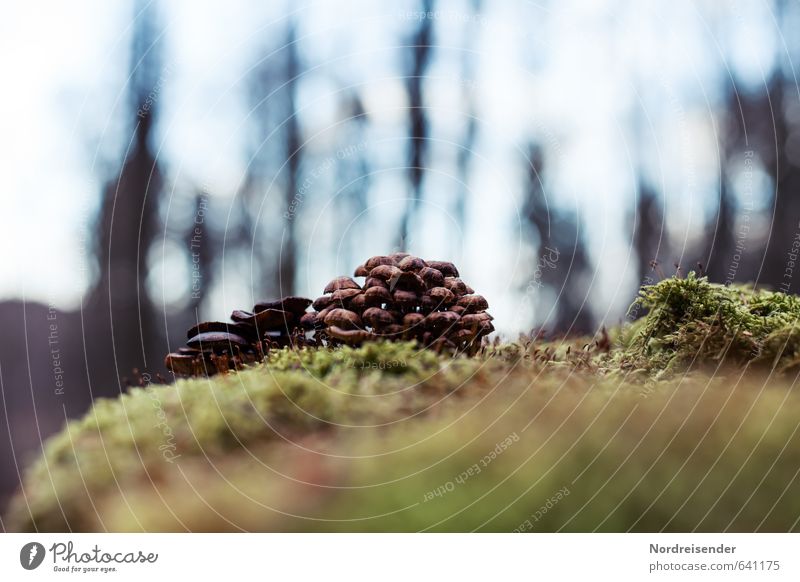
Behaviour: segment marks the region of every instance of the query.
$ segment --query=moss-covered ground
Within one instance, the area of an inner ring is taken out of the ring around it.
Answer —
[[[438,355],[409,343],[383,343],[354,348],[273,352],[265,363],[234,374],[138,388],[115,400],[103,400],[45,444],[45,453],[30,466],[4,521],[12,530],[153,531],[800,531],[800,396],[795,386],[800,340],[795,326],[800,316],[800,300],[795,296],[714,285],[692,275],[643,289],[636,310],[645,316],[602,337],[545,342],[528,338],[488,346],[476,357]]]

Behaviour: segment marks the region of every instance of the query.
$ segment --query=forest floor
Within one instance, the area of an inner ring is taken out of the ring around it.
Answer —
[[[410,343],[374,343],[355,348],[274,351],[265,363],[232,374],[136,388],[116,399],[102,400],[46,443],[44,455],[32,462],[3,522],[11,531],[800,531],[800,396],[794,384],[800,360],[800,303],[795,296],[714,285],[692,275],[643,289],[637,308],[645,316],[607,336],[547,342],[528,338],[488,345],[475,357],[439,355]]]

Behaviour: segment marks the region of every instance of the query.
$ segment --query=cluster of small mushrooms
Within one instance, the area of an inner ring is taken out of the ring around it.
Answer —
[[[372,257],[355,270],[354,277],[366,279],[362,285],[349,276],[337,277],[324,288],[324,295],[313,301],[299,297],[287,297],[278,301],[257,304],[252,312],[234,311],[231,317],[233,323],[213,322],[202,323],[190,329],[188,346],[166,356],[165,365],[178,376],[203,376],[238,368],[262,360],[270,348],[313,346],[357,345],[374,340],[416,340],[426,348],[473,354],[480,348],[482,338],[494,330],[486,299],[461,280],[457,268],[450,262],[424,260],[406,253],[395,253],[390,255]]]

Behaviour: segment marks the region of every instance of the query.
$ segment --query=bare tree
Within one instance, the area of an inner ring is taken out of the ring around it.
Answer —
[[[158,113],[158,101],[162,74],[159,35],[156,29],[155,3],[138,3],[132,38],[127,110],[126,114],[132,133],[119,174],[104,187],[98,223],[96,246],[100,277],[88,300],[92,308],[89,342],[97,362],[113,361],[120,376],[130,375],[131,369],[159,365],[164,348],[159,331],[154,304],[148,295],[146,284],[148,252],[159,231],[158,205],[162,187],[162,173],[153,152],[151,143]]]
[[[423,87],[425,77],[431,58],[433,35],[433,24],[431,18],[422,18],[411,42],[411,55],[409,71],[406,77],[406,85],[409,101],[409,131],[410,139],[408,151],[408,177],[411,190],[404,214],[401,219],[398,245],[398,249],[405,249],[409,238],[411,226],[422,200],[422,183],[427,151],[428,125],[423,102]],[[421,10],[428,14],[434,10],[434,0],[422,0]]]
[[[666,229],[662,205],[663,201],[654,189],[650,187],[641,176],[635,211],[633,234],[633,242],[637,257],[637,273],[640,284],[654,282],[651,274],[654,269],[654,264],[662,262],[663,257],[667,254],[665,250],[665,238]]]
[[[580,229],[580,221],[574,214],[561,208],[548,205],[543,185],[545,162],[541,147],[535,144],[529,144],[527,194],[522,213],[528,232],[538,243],[539,264],[533,265],[531,271],[535,283],[551,289],[556,297],[556,315],[545,324],[557,333],[588,333],[594,331],[594,319],[590,306],[589,288],[591,277],[591,265]]]

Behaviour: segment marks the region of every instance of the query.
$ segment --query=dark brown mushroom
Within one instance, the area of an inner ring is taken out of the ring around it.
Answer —
[[[318,313],[314,312],[308,312],[303,315],[300,319],[300,325],[305,329],[313,329],[316,324]]]
[[[444,285],[444,277],[442,273],[436,269],[429,267],[425,267],[417,273],[423,281],[427,288],[440,287]]]
[[[378,265],[370,271],[370,277],[380,279],[384,281],[389,281],[393,278],[399,276],[402,272],[398,267],[391,265]]]
[[[164,361],[165,367],[177,375],[184,376],[192,376],[205,375],[202,358],[196,356],[176,353],[171,353],[166,356]]]
[[[477,328],[482,326],[486,322],[490,323],[493,319],[491,315],[485,312],[468,314],[462,316],[460,320],[460,325],[464,328]]]
[[[317,311],[321,311],[326,308],[333,304],[333,295],[323,295],[315,300],[312,304],[312,307]]]
[[[401,289],[397,289],[392,294],[392,298],[394,305],[395,305],[403,310],[407,310],[416,306],[419,300],[419,296],[415,292]]]
[[[387,311],[378,307],[370,307],[363,312],[362,319],[367,325],[373,328],[381,328],[391,324],[395,323],[394,317]]]
[[[445,279],[444,286],[451,291],[458,297],[467,294],[467,289],[466,284],[460,279],[456,277],[447,277],[446,275]]]
[[[425,321],[427,327],[432,330],[440,330],[452,327],[459,321],[460,317],[459,315],[451,311],[441,311],[437,312],[434,312],[426,316]]]
[[[482,295],[464,295],[457,300],[457,305],[464,307],[467,313],[474,313],[488,309],[488,302]]]
[[[393,266],[397,264],[397,260],[392,257],[388,256],[374,256],[367,260],[364,264],[366,270],[370,271],[376,267],[382,265],[388,265]]]
[[[403,326],[407,329],[411,329],[417,327],[421,327],[424,321],[425,317],[422,313],[406,313],[403,318]]]
[[[236,322],[248,322],[248,323],[252,322],[254,314],[250,312],[242,310],[234,310],[231,315],[231,319]]]
[[[397,266],[404,271],[410,271],[414,272],[419,271],[427,266],[424,260],[420,259],[420,258],[409,255],[400,260]]]
[[[338,290],[349,289],[362,289],[352,278],[341,276],[343,277],[338,277],[331,281],[325,288],[323,292],[327,294]]]
[[[406,331],[403,325],[394,323],[396,324],[391,324],[379,329],[374,330],[376,334],[384,337],[401,336]]]
[[[348,302],[354,297],[362,293],[362,289],[343,289],[335,291],[332,295],[333,300],[332,305],[337,306],[347,305]]]
[[[201,354],[202,352],[195,348],[190,348],[185,346],[181,346],[183,347],[178,348],[177,353],[180,355],[191,355],[195,356]]]
[[[446,277],[459,277],[459,273],[457,269],[453,263],[444,261],[427,261],[427,266],[435,269],[439,271]]]
[[[188,347],[196,348],[201,350],[210,349],[215,351],[249,346],[249,342],[244,338],[238,335],[226,332],[204,332],[190,339],[187,343]]]
[[[365,282],[364,287],[365,290],[375,287],[381,287],[388,290],[388,285],[386,281],[378,278],[368,277]]]
[[[386,288],[380,287],[371,287],[364,292],[365,301],[365,305],[370,307],[383,305],[383,304],[391,302],[392,298],[391,294]]]
[[[256,313],[269,309],[275,309],[287,311],[298,314],[303,314],[311,303],[312,303],[310,299],[302,297],[293,296],[289,296],[280,300],[265,302],[260,302],[255,305],[253,311]]]
[[[235,323],[211,321],[209,322],[201,322],[191,328],[187,331],[187,339],[190,339],[202,333],[209,332],[231,332],[246,337],[254,335],[255,330],[249,325],[245,323]]]
[[[354,277],[367,277],[369,274],[370,269],[367,269],[365,265],[360,265],[355,269],[354,273]]]
[[[413,291],[417,293],[425,292],[426,286],[424,282],[416,273],[410,272],[401,272],[388,281],[390,290],[394,290],[399,289]]]
[[[348,308],[353,311],[360,314],[365,309],[368,307],[367,302],[367,298],[365,293],[360,293],[352,297],[347,305]]]
[[[452,304],[456,298],[452,291],[444,287],[435,287],[425,292],[425,296],[430,297],[434,302],[435,308],[438,308]]]
[[[328,326],[337,326],[343,329],[353,329],[362,327],[362,322],[360,317],[354,312],[341,308],[334,308],[324,317],[324,323]]]
[[[329,327],[327,330],[328,335],[333,338],[347,344],[356,345],[372,340],[377,339],[377,337],[369,331],[357,329],[353,330],[347,329],[343,329],[335,325]]]
[[[286,311],[274,309],[268,309],[254,314],[253,319],[253,323],[260,332],[284,329],[290,329],[296,325],[298,317],[293,313]]]

